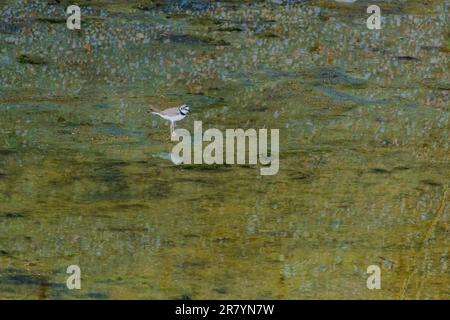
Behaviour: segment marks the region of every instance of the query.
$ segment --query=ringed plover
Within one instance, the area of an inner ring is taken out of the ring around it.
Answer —
[[[148,111],[149,113],[158,115],[162,118],[171,122],[170,126],[171,134],[173,137],[175,134],[174,130],[175,128],[175,122],[179,121],[185,118],[189,112],[190,111],[190,107],[188,105],[184,104],[178,107],[170,108],[160,111],[152,107]]]

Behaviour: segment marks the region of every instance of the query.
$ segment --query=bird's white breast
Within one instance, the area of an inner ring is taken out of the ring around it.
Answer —
[[[176,114],[178,115],[171,116],[165,115],[161,115],[162,118],[170,121],[179,121],[185,118],[186,115]]]

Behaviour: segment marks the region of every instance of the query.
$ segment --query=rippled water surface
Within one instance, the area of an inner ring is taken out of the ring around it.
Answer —
[[[74,31],[66,29],[64,9],[70,1],[0,1],[0,298],[55,299],[180,299],[253,299],[343,299],[450,299],[449,246],[450,182],[449,65],[450,38],[445,1],[359,1],[350,5],[327,1],[230,1],[218,3],[207,1],[110,1],[82,1],[82,30]],[[189,103],[193,112],[176,126],[192,131],[194,119],[203,121],[204,128],[280,128],[280,170],[276,176],[260,176],[258,166],[173,165],[168,159],[172,146],[167,123],[145,112],[150,105],[168,107]],[[366,7],[374,2],[382,9],[382,31],[366,29]],[[82,274],[82,290],[66,289],[66,266],[79,264]],[[379,265],[382,272],[382,290],[367,290],[367,266]]]

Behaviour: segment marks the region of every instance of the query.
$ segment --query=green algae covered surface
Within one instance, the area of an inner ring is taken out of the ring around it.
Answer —
[[[449,51],[448,10],[443,1],[374,1],[382,10],[382,31],[366,29],[368,0],[345,5],[330,1],[225,1],[82,1],[81,31],[67,30],[64,11],[69,1],[0,1],[0,299],[208,299],[450,299],[449,234],[450,196]],[[176,166],[167,159],[172,147],[166,122],[145,113],[150,105],[169,107],[190,103],[192,113],[176,126],[192,131],[194,119],[203,121],[204,128],[280,128],[280,170],[275,176],[260,176],[259,166]],[[67,266],[80,265],[82,275],[81,290],[66,289]],[[382,290],[367,290],[368,265],[380,265]]]

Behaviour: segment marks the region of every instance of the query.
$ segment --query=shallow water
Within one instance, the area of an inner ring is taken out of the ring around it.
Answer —
[[[209,7],[209,1],[172,1],[169,6],[160,1],[109,1],[82,7],[82,30],[72,32],[65,27],[64,6],[34,1],[0,1],[0,298],[55,299],[87,298],[92,299],[205,299],[315,299],[320,298],[343,299],[450,299],[450,276],[448,264],[450,197],[449,131],[448,14],[442,1],[378,1],[384,18],[381,32],[365,28],[367,0],[345,6],[324,1],[290,1],[288,5],[259,1],[252,4],[230,1]],[[259,166],[176,166],[168,160],[172,146],[166,122],[145,113],[150,104],[165,107],[190,103],[193,112],[176,126],[193,131],[193,120],[202,120],[204,128],[280,128],[280,172],[274,176],[259,176]],[[82,290],[66,289],[66,266],[79,264],[82,274]],[[382,272],[382,290],[367,290],[367,266],[380,265]]]

